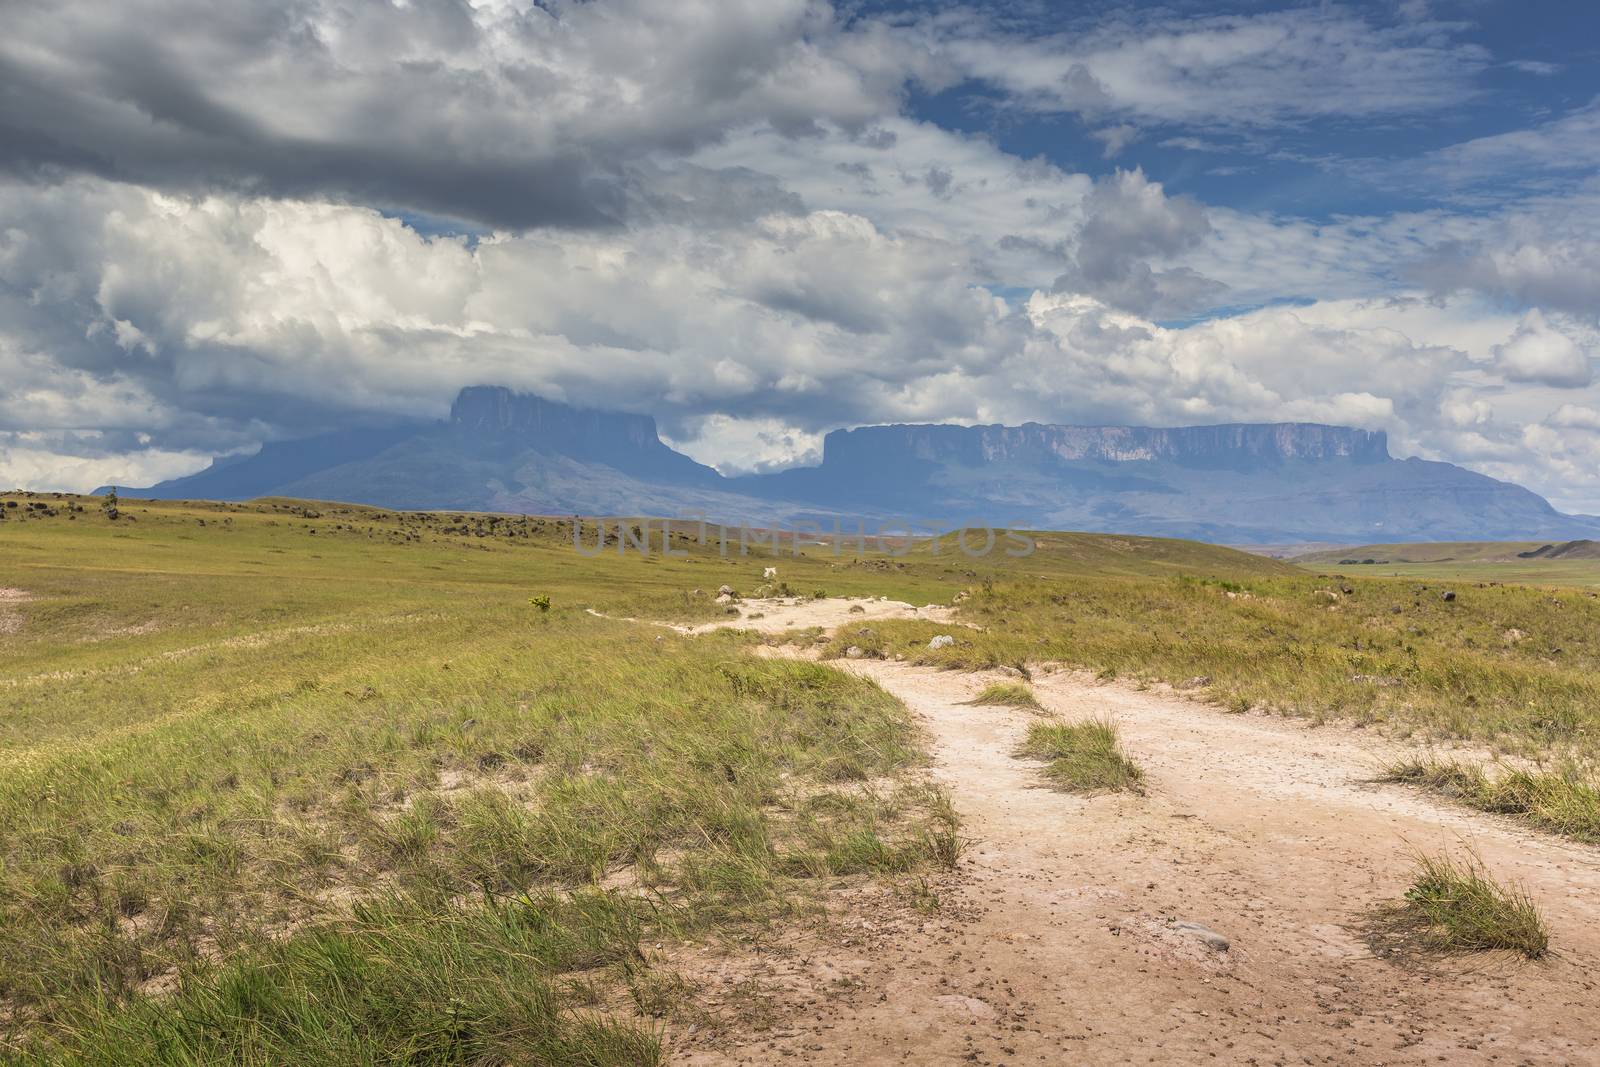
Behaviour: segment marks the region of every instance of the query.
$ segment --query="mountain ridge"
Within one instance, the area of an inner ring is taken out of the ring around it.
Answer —
[[[553,514],[701,515],[721,521],[776,526],[802,521],[899,520],[946,528],[963,524],[1155,534],[1227,543],[1313,541],[1579,538],[1600,534],[1600,519],[1563,515],[1533,491],[1446,463],[1390,457],[1384,432],[1314,423],[1233,423],[1191,427],[895,424],[838,429],[826,435],[819,465],[729,478],[664,444],[650,415],[579,408],[498,386],[471,386],[459,393],[446,420],[267,444],[254,456],[222,460],[201,472],[124,495],[245,499],[256,496],[300,496],[414,509],[485,510]]]

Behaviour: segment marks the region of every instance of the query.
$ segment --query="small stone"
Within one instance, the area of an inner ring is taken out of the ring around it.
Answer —
[[[1231,946],[1229,939],[1204,925],[1193,921],[1177,921],[1171,924],[1171,929],[1194,937],[1198,940],[1207,948],[1216,952],[1228,952]]]
[[[1441,595],[1441,599],[1447,602],[1451,602],[1456,600],[1456,592],[1446,590]]]
[[[936,650],[952,646],[956,643],[953,636],[946,634],[941,634],[932,638],[927,646],[929,650]]]
[[[861,658],[865,655],[865,651],[858,646],[852,645],[845,650],[846,659],[857,659]]]

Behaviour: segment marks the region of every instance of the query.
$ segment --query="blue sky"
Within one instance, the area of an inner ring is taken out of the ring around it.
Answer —
[[[1397,85],[1392,93],[1377,90],[1370,109],[1341,110],[1335,100],[1326,115],[1294,111],[1250,118],[1219,111],[1202,119],[1162,116],[1157,109],[1110,108],[1096,116],[1018,106],[1000,87],[970,82],[911,96],[910,113],[935,123],[991,136],[1005,152],[1043,158],[1090,175],[1136,166],[1160,177],[1167,189],[1242,210],[1287,212],[1323,220],[1342,214],[1414,210],[1453,201],[1445,189],[1382,179],[1371,165],[1415,159],[1455,144],[1539,126],[1600,98],[1600,6],[1437,1],[1425,4],[1172,4],[1168,5],[1078,4],[993,5],[990,16],[1018,37],[1082,40],[1125,26],[1116,43],[1148,33],[1200,32],[1204,27],[1274,19],[1363,27],[1363,34],[1389,35],[1389,48],[1432,52],[1422,77],[1442,99],[1422,104]],[[908,15],[937,5],[864,5],[863,13]],[[1127,144],[1113,152],[1097,132],[1127,126]]]
[[[1600,44],[1600,10],[1592,5],[1461,0],[1376,3],[886,4],[812,0],[168,0],[16,0],[0,55],[0,482],[50,489],[153,482],[276,438],[443,411],[462,385],[501,383],[579,404],[653,413],[677,446],[732,473],[807,462],[830,428],[883,421],[1193,424],[1313,420],[1388,431],[1395,453],[1448,460],[1528,485],[1568,509],[1600,513]]]

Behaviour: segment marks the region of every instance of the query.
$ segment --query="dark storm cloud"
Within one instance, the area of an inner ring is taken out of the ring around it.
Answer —
[[[882,67],[830,60],[816,43],[842,39],[827,8],[800,0],[739,4],[554,4],[546,8],[470,7],[459,0],[419,0],[403,7],[376,0],[301,0],[281,5],[242,0],[136,0],[116,6],[70,0],[12,4],[0,50],[0,170],[35,177],[74,171],[178,191],[344,199],[511,228],[534,226],[602,227],[621,223],[637,210],[672,210],[672,193],[640,178],[640,160],[678,157],[741,126],[764,122],[792,137],[815,135],[819,119],[855,128],[892,109],[905,76],[888,49],[875,54]]]

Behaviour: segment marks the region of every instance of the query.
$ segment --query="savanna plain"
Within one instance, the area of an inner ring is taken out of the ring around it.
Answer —
[[[703,542],[695,528],[623,523],[629,550],[575,548],[571,519],[382,510],[278,498],[227,505],[11,493],[0,501],[0,1057],[14,1063],[173,1064],[1119,1063],[1132,1062],[1380,1063],[1592,1061],[1600,943],[1600,604],[1576,561],[1486,552],[1445,573],[1314,558],[1295,564],[1194,542],[1042,531],[1029,555],[967,555],[954,537],[904,544]]]

